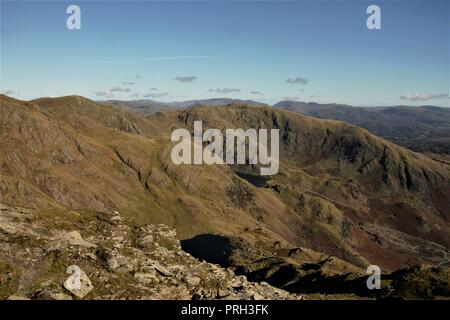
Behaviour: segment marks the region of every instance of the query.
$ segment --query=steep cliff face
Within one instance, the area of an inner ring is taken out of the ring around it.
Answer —
[[[357,264],[369,261],[378,263],[387,268],[395,268],[407,262],[413,256],[427,259],[434,255],[443,258],[448,250],[450,239],[448,235],[450,207],[449,193],[450,171],[448,165],[435,161],[422,154],[415,153],[379,138],[362,129],[340,122],[315,119],[269,108],[249,108],[245,106],[231,106],[227,108],[196,108],[184,111],[177,118],[185,127],[192,127],[195,120],[202,120],[208,127],[225,128],[278,128],[280,132],[280,155],[281,169],[279,174],[269,180],[265,189],[271,190],[278,199],[282,200],[293,214],[285,214],[292,233],[285,233],[286,238],[293,233],[295,238],[289,240],[313,249],[335,255]]]

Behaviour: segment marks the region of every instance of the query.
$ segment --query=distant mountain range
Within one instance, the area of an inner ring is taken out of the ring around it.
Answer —
[[[151,115],[160,112],[170,111],[190,108],[197,105],[214,106],[222,106],[237,103],[253,106],[262,105],[265,104],[250,100],[243,100],[227,98],[214,98],[212,99],[207,99],[193,100],[174,102],[160,102],[148,99],[145,99],[129,101],[113,100],[99,101],[99,103],[106,104],[111,104],[119,107],[127,111],[137,112],[142,114]]]
[[[450,108],[446,108],[433,106],[422,106],[418,107],[404,106],[382,107],[359,107],[337,104],[326,104],[310,103],[291,101],[281,101],[273,106],[277,108],[292,111],[322,119],[329,119],[342,121],[362,127],[379,136],[416,151],[450,154]]]

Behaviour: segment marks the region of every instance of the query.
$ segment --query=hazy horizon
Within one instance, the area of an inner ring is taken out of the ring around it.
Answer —
[[[131,98],[127,99],[113,98],[108,99],[108,98],[99,99],[86,97],[78,94],[70,94],[59,96],[45,96],[37,97],[30,99],[24,99],[3,93],[1,94],[20,100],[27,101],[31,101],[36,99],[45,98],[51,98],[53,99],[65,97],[76,96],[87,98],[96,102],[103,103],[110,101],[131,102],[142,101],[146,101],[169,105],[172,104],[189,102],[194,101],[221,100],[250,101],[267,105],[272,106],[276,105],[278,103],[287,101],[292,102],[310,104],[327,105],[346,106],[360,108],[380,108],[387,107],[385,108],[394,107],[432,107],[449,108],[450,106],[441,106],[430,103],[421,103],[415,105],[406,103],[389,105],[390,104],[382,105],[354,105],[336,102],[325,102],[321,103],[313,100],[278,100],[273,103],[261,102],[257,100],[251,99],[242,99],[230,97],[216,97],[200,99],[193,99],[165,101],[160,100],[156,99],[146,98]]]

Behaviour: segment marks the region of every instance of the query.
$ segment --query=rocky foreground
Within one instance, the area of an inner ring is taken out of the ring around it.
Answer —
[[[73,227],[81,227],[80,230],[68,229],[58,229],[64,225],[64,219],[54,218],[53,224],[49,225],[49,218],[44,216],[37,217],[33,211],[22,208],[12,208],[0,204],[0,299],[50,299],[54,300],[75,299],[299,299],[303,297],[271,286],[264,282],[248,282],[245,276],[236,276],[231,269],[200,261],[182,250],[175,231],[164,225],[150,225],[132,228],[123,223],[119,213],[90,215],[71,212],[75,221]]]
[[[50,300],[93,299],[250,299],[260,300],[265,299],[293,300],[304,299],[366,299],[381,298],[446,299],[450,298],[450,269],[445,266],[415,266],[382,275],[382,290],[373,291],[367,290],[366,283],[367,275],[360,269],[353,267],[334,257],[324,256],[302,248],[288,250],[288,254],[282,254],[286,250],[282,248],[272,257],[268,251],[261,253],[261,249],[243,244],[235,239],[231,239],[234,249],[229,268],[199,260],[183,250],[174,230],[164,225],[129,226],[117,211],[110,214],[72,211],[46,212],[0,204],[0,299],[41,299]]]

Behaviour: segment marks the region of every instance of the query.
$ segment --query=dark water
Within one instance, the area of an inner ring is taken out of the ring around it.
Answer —
[[[201,234],[203,235],[198,235],[192,238],[181,241],[181,246],[183,250],[198,259],[206,261],[206,262],[218,264],[222,267],[230,267],[230,258],[232,251],[229,240],[228,238],[221,236],[209,234]]]
[[[241,178],[247,181],[253,185],[260,188],[268,186],[267,185],[267,183],[266,183],[268,179],[267,177],[249,174],[237,172],[235,173]]]

